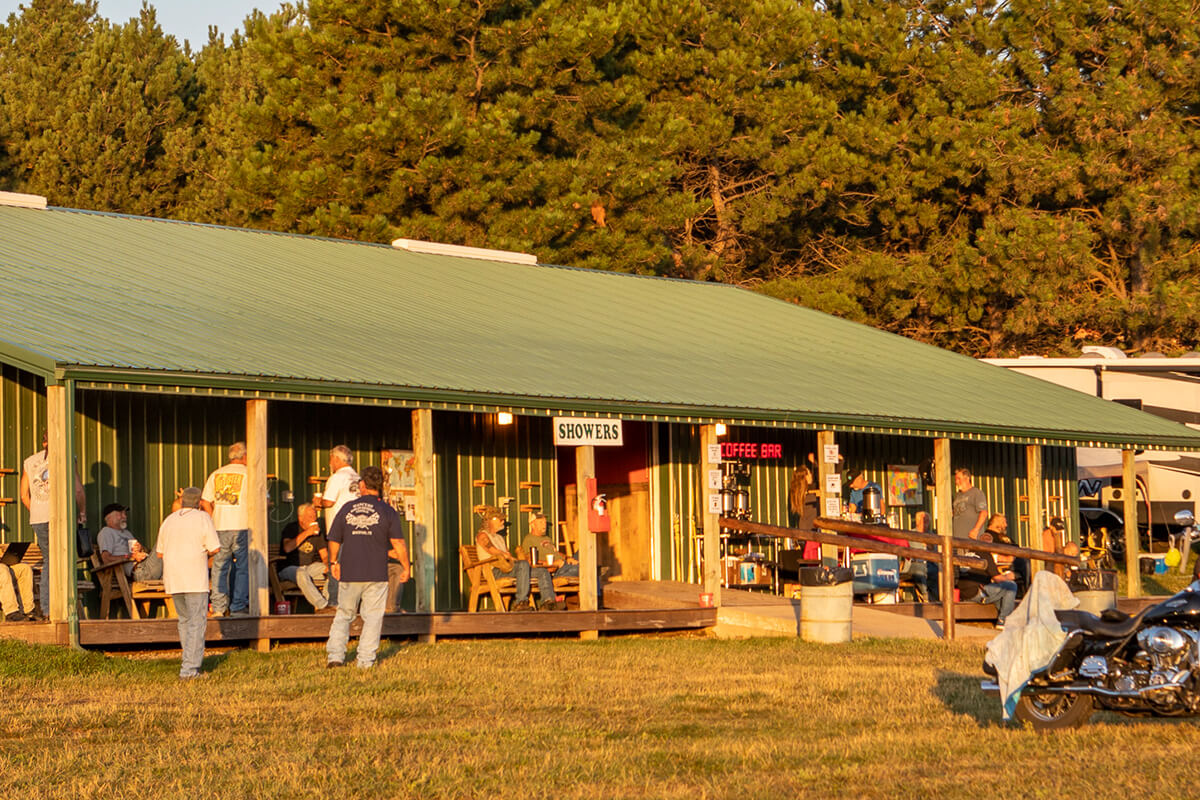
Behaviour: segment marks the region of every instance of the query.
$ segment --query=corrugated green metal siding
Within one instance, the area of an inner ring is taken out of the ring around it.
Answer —
[[[225,462],[228,445],[245,437],[245,405],[244,401],[108,392],[77,392],[75,426],[77,460],[86,495],[89,528],[94,534],[101,527],[100,512],[106,503],[117,502],[130,506],[130,529],[152,547],[160,522],[168,514],[177,488],[202,485],[210,472]],[[295,506],[308,500],[316,487],[308,482],[310,476],[328,477],[328,448],[343,443],[354,449],[356,466],[380,463],[382,448],[411,449],[411,414],[408,410],[280,402],[269,406],[268,429],[269,516],[271,540],[278,543],[281,529],[295,517]],[[40,445],[39,434],[45,424],[45,385],[28,374],[5,368],[0,386],[0,465],[19,470],[22,459]],[[6,506],[2,512],[9,539],[31,539],[27,511],[18,503]],[[17,497],[19,475],[2,478],[0,495]],[[411,548],[411,523],[405,527]],[[413,599],[410,592],[404,601],[411,607]],[[288,491],[294,493],[293,501],[284,500]]]
[[[460,544],[472,544],[479,521],[473,509],[484,505],[507,506],[510,549],[518,546],[529,531],[529,512],[520,510],[521,506],[539,505],[549,521],[548,531],[553,535],[559,521],[557,464],[551,420],[543,418],[517,417],[512,425],[498,426],[492,414],[436,413],[435,418],[435,448],[442,461],[439,507],[440,540],[437,581],[437,608],[451,610],[465,608],[467,588],[458,553]],[[535,487],[521,488],[521,483],[538,483]]]
[[[32,541],[32,532],[28,524],[28,513],[19,500],[19,480],[24,459],[41,446],[40,436],[46,425],[45,382],[28,372],[0,364],[0,467],[14,470],[14,474],[0,476],[0,497],[10,498],[15,502],[0,507],[0,537],[4,541]]]
[[[1075,448],[1043,448],[1043,475],[1047,496],[1056,496],[1062,499],[1054,503],[1047,502],[1047,508],[1054,509],[1054,513],[1047,515],[1047,519],[1054,516],[1062,516],[1067,524],[1067,532],[1071,539],[1078,542],[1080,537],[1079,518],[1078,477]],[[1040,540],[1034,539],[1035,546],[1040,544]]]
[[[893,465],[917,466],[924,460],[932,457],[933,443],[932,439],[862,434],[838,434],[835,438],[847,472],[864,468],[868,480],[878,483],[884,490],[884,503],[887,503],[887,467]],[[932,509],[931,490],[927,490],[924,494],[924,504],[920,506],[887,507],[886,511],[897,514],[902,528],[914,525],[917,511]],[[849,491],[844,482],[843,487],[843,499]]]
[[[659,481],[658,545],[656,549],[658,556],[656,567],[658,579],[697,582],[700,578],[700,561],[699,557],[701,517],[704,498],[700,465],[700,445],[698,429],[695,425],[664,424],[659,427],[659,456],[653,479]]]
[[[226,462],[227,447],[245,436],[245,403],[240,401],[82,391],[77,398],[76,433],[80,469],[88,499],[89,518],[97,529],[100,508],[112,501],[131,506],[131,528],[153,544],[159,522],[168,514],[176,489],[191,485],[202,486],[209,473]],[[271,541],[278,541],[280,529],[295,517],[295,506],[308,500],[316,486],[307,482],[310,476],[328,477],[328,448],[344,443],[355,452],[355,466],[378,465],[383,447],[409,449],[411,438],[410,412],[402,410],[349,408],[295,403],[274,403],[269,409],[267,461],[270,523]],[[292,501],[284,500],[288,491],[295,495]]]

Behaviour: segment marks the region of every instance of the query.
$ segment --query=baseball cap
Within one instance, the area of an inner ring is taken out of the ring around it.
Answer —
[[[118,503],[109,503],[102,509],[101,519],[105,518],[111,513],[115,511],[127,511],[128,507]]]
[[[181,506],[187,508],[197,508],[201,499],[202,492],[200,488],[196,487],[188,487],[183,490],[180,497]]]

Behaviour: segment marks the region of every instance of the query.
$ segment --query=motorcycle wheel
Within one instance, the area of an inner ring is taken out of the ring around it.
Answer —
[[[1020,721],[1029,723],[1035,730],[1044,731],[1064,729],[1078,727],[1086,722],[1091,716],[1094,710],[1093,698],[1089,695],[1059,694],[1040,694],[1022,693],[1017,703],[1014,716]]]

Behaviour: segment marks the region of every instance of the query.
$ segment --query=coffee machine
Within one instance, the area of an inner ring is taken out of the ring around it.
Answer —
[[[720,491],[721,503],[721,513],[723,517],[749,521],[751,515],[749,486],[750,484],[750,465],[735,461],[725,461],[721,463],[722,481],[722,487]]]

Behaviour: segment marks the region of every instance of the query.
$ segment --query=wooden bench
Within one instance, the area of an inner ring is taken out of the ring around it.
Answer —
[[[294,597],[308,602],[298,585],[293,581],[280,579],[277,572],[283,565],[285,558],[280,544],[272,544],[269,549],[268,556],[268,577],[273,600],[276,604]],[[313,579],[319,590],[324,588],[327,582],[327,578]]]
[[[555,593],[559,595],[568,595],[573,594],[578,595],[580,590],[580,581],[578,577],[557,577],[555,573],[551,573],[554,575],[553,582]],[[528,555],[526,551],[522,546],[515,548],[515,554],[518,559],[528,560]],[[566,546],[569,555],[571,551],[570,545],[568,542]],[[536,581],[530,590],[536,590]]]

